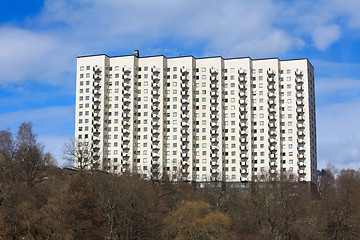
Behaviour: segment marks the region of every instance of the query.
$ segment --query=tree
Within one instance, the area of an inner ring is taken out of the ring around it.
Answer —
[[[63,146],[63,150],[64,158],[67,162],[66,166],[69,167],[75,167],[75,169],[82,170],[90,170],[97,169],[100,165],[99,160],[95,161],[92,156],[92,150],[93,150],[91,145],[89,142],[70,139],[69,142],[65,142]]]
[[[210,204],[200,201],[190,202],[192,201],[182,201],[177,210],[171,213],[166,220],[166,225],[163,230],[162,234],[165,239],[173,239],[177,240],[188,239],[194,239],[198,240],[205,239],[235,239],[230,229],[231,225],[230,218],[225,214],[217,211],[211,210]]]

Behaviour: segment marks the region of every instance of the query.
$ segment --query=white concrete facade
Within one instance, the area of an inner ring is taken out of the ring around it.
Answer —
[[[91,146],[91,154],[99,169],[115,173],[121,173],[127,171],[136,171],[146,179],[159,179],[166,174],[172,179],[200,182],[220,182],[224,181],[239,184],[261,178],[264,174],[272,178],[284,172],[293,174],[300,181],[315,181],[317,167],[314,69],[307,59],[288,60],[239,58],[225,59],[221,57],[195,58],[191,56],[171,58],[163,56],[139,57],[131,55],[127,56],[110,57],[106,55],[77,57],[76,122],[75,139]]]

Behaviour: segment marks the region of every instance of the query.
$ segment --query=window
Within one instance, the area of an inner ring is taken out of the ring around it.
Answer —
[[[202,72],[206,72],[206,68],[204,66],[202,69]]]

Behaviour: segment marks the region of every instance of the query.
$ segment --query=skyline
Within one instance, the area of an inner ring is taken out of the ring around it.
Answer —
[[[158,1],[140,1],[136,4],[130,1],[97,1],[85,0],[34,1],[30,2],[17,0],[0,3],[6,14],[0,17],[0,69],[2,73],[0,96],[0,129],[10,127],[14,132],[21,121],[31,121],[34,125],[34,131],[39,134],[39,140],[45,144],[47,150],[53,153],[61,164],[61,149],[64,142],[74,135],[76,56],[99,54],[116,55],[130,55],[134,49],[140,49],[140,56],[163,55],[170,57],[192,55],[196,57],[221,56],[228,58],[246,57],[257,58],[268,58],[277,57],[283,60],[297,58],[308,58],[315,69],[318,157],[318,169],[325,168],[328,162],[339,168],[360,168],[360,130],[355,127],[360,120],[360,79],[357,74],[360,64],[359,56],[360,20],[356,10],[360,8],[360,2],[331,0],[332,1],[258,1],[258,5],[244,1],[224,1],[220,5],[215,1],[198,1],[194,3],[187,1],[168,2]]]

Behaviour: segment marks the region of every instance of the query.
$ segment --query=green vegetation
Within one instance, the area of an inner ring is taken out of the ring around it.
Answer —
[[[296,183],[285,179],[277,182],[270,182],[259,184],[250,184],[248,188],[234,189],[214,188],[196,189],[189,183],[172,183],[167,180],[155,182],[143,180],[137,175],[127,175],[117,176],[103,172],[63,169],[57,168],[51,154],[43,152],[43,146],[37,142],[36,135],[32,133],[31,124],[23,123],[15,137],[7,130],[0,131],[0,239],[250,239],[360,239],[360,171],[344,170],[338,172],[331,168],[319,171],[317,186],[310,189],[309,185]]]

